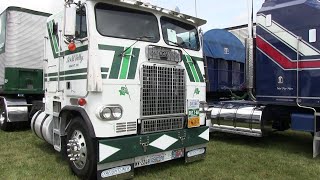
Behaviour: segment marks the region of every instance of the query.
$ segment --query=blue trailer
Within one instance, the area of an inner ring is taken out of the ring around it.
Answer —
[[[230,98],[233,93],[242,93],[244,89],[244,78],[245,56],[245,47],[237,37],[231,33],[226,30],[222,29],[212,29],[204,34],[204,52],[207,63],[207,81],[208,79],[207,88],[207,99],[214,100],[224,98]]]

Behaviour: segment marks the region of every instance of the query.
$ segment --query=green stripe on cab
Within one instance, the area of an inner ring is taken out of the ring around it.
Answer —
[[[185,55],[183,55],[183,58],[182,58],[187,72],[189,79],[191,82],[195,82],[194,78],[192,73],[188,62],[187,63],[187,59]]]
[[[119,79],[126,79],[128,71],[130,60],[132,56],[132,48],[128,48],[126,51],[126,52],[123,53],[122,63],[121,68],[120,75]]]

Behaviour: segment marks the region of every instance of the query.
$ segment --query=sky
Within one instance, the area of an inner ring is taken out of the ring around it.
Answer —
[[[240,25],[247,24],[248,10],[247,0],[196,0],[197,4],[197,13],[198,17],[207,20],[207,24],[202,27],[205,31],[216,28],[225,28]],[[61,9],[65,0],[0,0],[0,13],[9,6],[17,6],[50,13],[54,13]],[[159,6],[174,10],[177,6],[179,8],[181,13],[183,13],[195,16],[195,0],[143,0]],[[264,0],[254,0],[254,12],[257,12],[260,8]]]

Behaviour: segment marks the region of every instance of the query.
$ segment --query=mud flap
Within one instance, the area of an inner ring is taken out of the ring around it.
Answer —
[[[317,157],[319,155],[320,151],[320,132],[316,132],[314,135],[313,144],[313,158]]]

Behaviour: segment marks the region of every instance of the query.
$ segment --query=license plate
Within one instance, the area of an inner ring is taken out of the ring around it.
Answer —
[[[199,108],[199,104],[200,104],[198,99],[189,99],[188,102],[188,128],[190,128],[199,127],[200,125]]]
[[[135,159],[134,167],[139,167],[146,166],[163,162],[178,158],[184,157],[184,149],[178,149],[180,150],[175,150],[163,152],[160,153],[143,156],[137,157]]]
[[[199,127],[200,125],[200,118],[198,117],[192,117],[188,119],[188,128]]]

